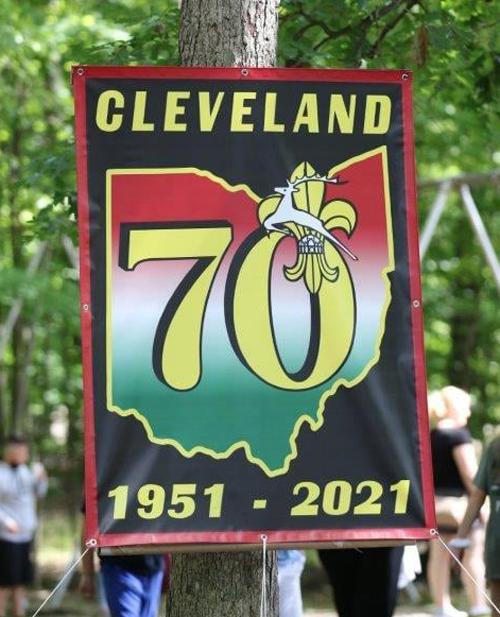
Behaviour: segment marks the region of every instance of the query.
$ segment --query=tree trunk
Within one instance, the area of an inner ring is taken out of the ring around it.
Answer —
[[[181,11],[179,45],[181,64],[188,66],[206,66],[229,67],[233,66],[268,67],[276,66],[277,33],[278,27],[277,8],[280,0],[182,0]]]
[[[19,119],[17,119],[12,139],[12,163],[10,176],[12,184],[10,199],[10,232],[12,259],[12,266],[20,272],[24,267],[22,238],[19,217],[20,204],[18,200],[19,182],[19,170],[21,163],[21,148],[22,134],[19,125]],[[10,408],[11,412],[11,424],[13,433],[19,433],[20,429],[19,417],[17,415],[19,397],[21,386],[23,366],[21,360],[24,351],[23,330],[23,321],[22,316],[15,322],[12,332],[11,396]],[[19,106],[22,102],[21,96],[18,101]]]
[[[24,355],[22,361],[22,370],[20,373],[17,394],[16,407],[14,410],[14,417],[13,425],[15,433],[25,433],[25,422],[29,400],[30,374],[30,369],[32,364],[36,338],[33,325],[24,328],[23,333],[23,338],[25,341]]]
[[[171,578],[167,600],[166,617],[259,617],[261,600],[262,562],[262,551],[241,552],[173,554]],[[277,617],[278,613],[277,574],[275,553],[271,551],[268,555],[266,572],[267,588],[267,617]]]
[[[234,66],[267,67],[274,66],[276,62],[277,32],[278,27],[277,8],[280,0],[183,0],[181,8],[179,43],[181,63],[186,66]],[[258,617],[260,613],[262,567],[262,551],[243,552],[174,554],[172,562],[171,582],[167,600],[167,617]],[[276,553],[269,551],[266,572],[267,594],[267,617],[277,617],[278,611]]]

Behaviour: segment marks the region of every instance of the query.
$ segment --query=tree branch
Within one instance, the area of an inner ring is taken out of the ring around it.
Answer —
[[[332,30],[325,22],[312,18],[305,10],[302,5],[297,12],[308,21],[311,26],[317,26],[322,29],[326,36],[322,39],[313,47],[314,51],[318,51],[323,45],[330,41],[338,38],[352,31],[362,29],[363,33],[358,48],[358,54],[360,53],[359,48],[363,46],[367,36],[370,26],[402,4],[406,0],[393,0],[387,4],[374,10],[368,15],[356,23],[351,23],[344,27],[338,30]],[[412,1],[413,5],[417,1]]]
[[[407,3],[407,7],[402,10],[395,18],[384,27],[377,38],[375,42],[371,47],[366,57],[373,59],[378,53],[380,46],[382,42],[389,32],[391,32],[402,19],[404,18],[413,5],[417,4],[418,0],[409,0]]]
[[[279,23],[281,27],[284,23],[285,23],[291,19],[300,15],[300,12],[296,11],[292,11],[290,12],[285,14],[283,17],[279,16]]]
[[[370,23],[366,23],[363,27],[361,35],[357,46],[356,53],[356,63],[358,67],[361,62],[363,49],[366,41],[369,30]]]

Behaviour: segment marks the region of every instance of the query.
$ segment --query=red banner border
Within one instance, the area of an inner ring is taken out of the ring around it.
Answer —
[[[149,534],[102,534],[100,546],[116,547],[121,546],[131,546],[143,544],[160,544],[164,545],[187,544],[198,544],[202,545],[219,544],[262,544],[262,535],[266,535],[266,543],[271,544],[331,542],[381,541],[385,540],[406,541],[429,540],[431,536],[430,530],[425,528],[385,528],[381,529],[359,529],[301,530],[266,531],[224,532],[184,532]]]

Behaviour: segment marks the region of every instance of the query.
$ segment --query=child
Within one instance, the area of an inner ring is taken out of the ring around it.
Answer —
[[[5,615],[8,592],[12,590],[14,617],[22,617],[24,613],[24,587],[32,582],[33,572],[30,556],[30,547],[36,527],[36,498],[44,496],[47,489],[47,478],[44,468],[39,464],[33,470],[28,467],[29,449],[26,441],[18,437],[9,437],[5,443],[3,461],[0,462],[0,617]]]
[[[474,487],[469,497],[467,509],[456,536],[449,544],[457,554],[461,553],[467,544],[467,537],[472,525],[479,515],[482,506],[487,495],[490,499],[490,515],[487,527],[485,555],[486,569],[486,577],[489,582],[493,602],[496,606],[500,606],[500,437],[494,439],[484,453],[476,476],[474,480]]]

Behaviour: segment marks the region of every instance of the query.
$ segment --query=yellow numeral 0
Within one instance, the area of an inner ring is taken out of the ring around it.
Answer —
[[[279,244],[285,236],[278,234],[266,235],[265,230],[259,229],[249,235],[238,250],[229,269],[225,300],[226,322],[232,346],[240,359],[251,371],[264,381],[276,387],[289,390],[302,390],[315,387],[326,381],[339,370],[349,354],[353,339],[355,319],[355,308],[354,289],[349,271],[341,255],[328,244],[325,245],[329,263],[339,270],[339,277],[334,283],[324,280],[318,293],[310,294],[311,318],[311,332],[308,353],[302,368],[295,374],[288,373],[281,360],[274,334],[270,292],[273,258]]]
[[[331,515],[343,515],[348,512],[351,504],[352,488],[348,482],[339,480],[340,481],[331,481],[325,486],[323,498],[323,509],[326,514]]]

